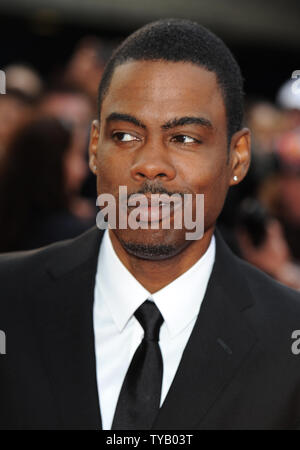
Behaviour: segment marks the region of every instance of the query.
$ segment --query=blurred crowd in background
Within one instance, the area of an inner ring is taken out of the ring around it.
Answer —
[[[88,153],[89,131],[91,122],[96,116],[98,86],[105,63],[110,54],[98,38],[88,37],[80,41],[73,54],[59,73],[51,74],[51,80],[43,80],[31,66],[12,64],[4,68],[6,76],[6,94],[0,97],[0,252],[33,249],[60,240],[74,237],[95,224],[96,208],[96,195],[95,178],[88,169]]]
[[[74,237],[95,224],[96,210],[96,187],[95,178],[88,168],[88,145],[91,120],[96,117],[97,90],[105,64],[114,47],[95,36],[81,39],[61,70],[47,79],[42,79],[33,67],[22,64],[12,64],[2,68],[6,74],[6,95],[0,95],[0,252],[5,252],[33,249],[60,240]],[[300,290],[300,94],[293,91],[291,80],[279,87],[276,102],[271,103],[259,98],[255,99],[246,98],[245,125],[252,130],[252,163],[249,173],[241,184],[231,188],[219,221],[219,229],[234,252],[281,282]]]

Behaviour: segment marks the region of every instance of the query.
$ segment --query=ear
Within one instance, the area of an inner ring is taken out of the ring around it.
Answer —
[[[92,123],[91,128],[89,146],[89,166],[91,171],[96,175],[97,175],[97,152],[99,137],[100,128],[99,121],[95,119]]]
[[[230,174],[229,186],[231,186],[239,183],[243,180],[247,173],[250,165],[251,157],[251,146],[250,129],[244,128],[237,132],[232,136],[230,150],[230,163],[229,163],[231,167]]]

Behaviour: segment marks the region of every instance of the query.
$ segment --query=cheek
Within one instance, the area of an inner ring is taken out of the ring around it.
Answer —
[[[220,158],[218,159],[204,159],[200,162],[196,161],[188,167],[185,173],[185,180],[188,184],[188,187],[195,193],[204,194],[204,206],[205,222],[206,226],[212,225],[221,212],[226,196],[228,189],[228,167],[226,162],[226,158]]]
[[[101,184],[102,185],[107,185],[109,182],[109,180],[114,178],[116,170],[115,170],[113,157],[112,159],[111,154],[104,144],[101,144],[98,149],[97,154],[97,175],[98,173],[97,181],[97,185]]]
[[[226,184],[227,180],[228,165],[227,164],[227,155],[224,155],[224,151],[222,148],[222,152],[218,152],[214,149],[208,149],[208,152],[198,155],[188,155],[180,160],[176,161],[178,175],[192,188],[194,192],[203,193],[220,189],[223,189],[224,184]],[[220,157],[214,156],[213,158],[212,153],[220,153]]]
[[[97,174],[98,172],[97,181],[97,189],[98,193],[117,193],[118,191],[119,185],[128,185],[129,162],[119,154],[117,155],[112,149],[107,146],[102,146],[99,150],[97,156]]]

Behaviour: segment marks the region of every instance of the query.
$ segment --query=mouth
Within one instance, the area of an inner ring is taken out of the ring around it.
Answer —
[[[168,218],[171,218],[181,205],[182,204],[180,195],[176,194],[171,197],[166,194],[156,194],[148,195],[134,194],[129,197],[128,204],[128,208],[129,215],[134,209],[138,209],[139,221],[141,224],[146,223],[152,223],[150,224],[158,223]]]

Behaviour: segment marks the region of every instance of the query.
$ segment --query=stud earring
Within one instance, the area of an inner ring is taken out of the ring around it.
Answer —
[[[238,181],[238,177],[235,175],[233,178],[234,181]]]

